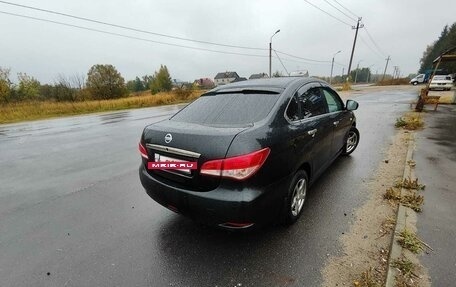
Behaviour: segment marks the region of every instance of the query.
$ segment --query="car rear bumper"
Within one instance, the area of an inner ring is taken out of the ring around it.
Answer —
[[[236,228],[236,224],[246,224],[245,227],[250,227],[249,224],[256,225],[261,225],[279,219],[280,210],[284,204],[284,199],[287,193],[289,183],[291,176],[286,177],[268,186],[259,188],[247,187],[243,187],[241,182],[221,183],[218,188],[205,192],[200,192],[192,191],[171,186],[163,182],[158,178],[149,174],[142,163],[139,169],[140,180],[148,195],[157,202],[163,206],[175,212],[180,213],[197,221],[203,222],[212,225],[218,225],[231,228]]]
[[[444,84],[439,84],[435,83],[434,85],[432,82],[429,86],[429,89],[450,89],[454,86],[453,85],[452,83]]]

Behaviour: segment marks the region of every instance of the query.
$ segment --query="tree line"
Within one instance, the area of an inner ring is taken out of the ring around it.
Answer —
[[[124,78],[113,65],[105,64],[106,65],[98,64],[90,68],[87,75],[75,75],[68,77],[64,75],[59,75],[56,79],[53,84],[42,84],[35,78],[25,73],[17,73],[17,84],[11,80],[11,69],[0,67],[0,103],[7,103],[25,101],[69,101],[100,100],[120,98],[127,96],[132,92],[137,92],[150,90],[152,94],[169,91],[172,89],[172,83],[170,75],[166,65],[161,65],[158,71],[151,75],[146,75],[141,78],[137,77],[133,80],[126,82]]]
[[[422,73],[431,68],[432,68],[432,62],[439,56],[444,52],[452,48],[456,48],[456,23],[453,23],[449,28],[448,25],[444,27],[438,39],[426,47],[426,48],[420,61],[420,68],[419,72]],[[447,62],[441,64],[440,68],[444,69],[449,73],[456,73],[456,62]]]

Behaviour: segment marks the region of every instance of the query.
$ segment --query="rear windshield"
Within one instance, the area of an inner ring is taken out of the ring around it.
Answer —
[[[203,96],[197,99],[171,118],[171,120],[211,126],[245,126],[259,121],[265,118],[279,98],[280,94],[274,93],[229,93],[227,94],[219,94]]]
[[[453,79],[449,76],[434,76],[433,80],[450,80]]]

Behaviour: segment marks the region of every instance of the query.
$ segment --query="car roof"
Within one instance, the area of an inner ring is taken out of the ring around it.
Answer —
[[[233,91],[240,90],[267,90],[274,91],[283,90],[289,86],[297,83],[304,84],[317,81],[321,83],[325,83],[318,79],[310,77],[278,77],[276,78],[267,78],[250,80],[239,82],[229,84],[217,87],[210,91],[209,93],[217,93]]]

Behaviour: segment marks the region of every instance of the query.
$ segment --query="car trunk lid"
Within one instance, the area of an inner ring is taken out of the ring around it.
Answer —
[[[181,188],[197,191],[206,191],[214,189],[219,185],[220,177],[208,176],[204,176],[200,175],[200,169],[203,163],[209,160],[222,159],[226,156],[229,146],[237,134],[249,128],[249,126],[229,127],[217,127],[166,120],[149,126],[144,130],[143,143],[147,150],[148,162],[169,161],[180,161],[197,162],[197,168],[194,170],[147,169],[150,174],[166,183]]]

